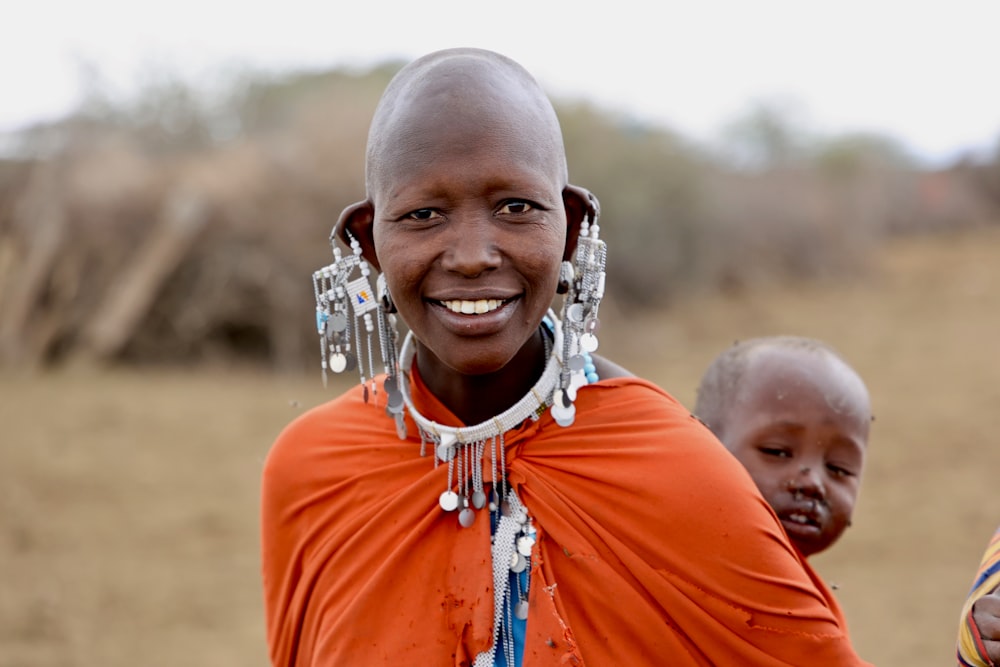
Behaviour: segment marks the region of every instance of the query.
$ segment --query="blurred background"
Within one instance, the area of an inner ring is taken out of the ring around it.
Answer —
[[[572,181],[597,193],[602,203],[602,235],[609,244],[609,294],[602,307],[601,351],[692,405],[699,375],[715,355],[738,338],[783,333],[820,337],[839,349],[869,383],[877,416],[854,528],[814,565],[836,589],[860,654],[878,665],[928,666],[952,663],[958,612],[983,548],[999,521],[1000,409],[1000,92],[992,82],[1000,47],[993,34],[1000,11],[989,2],[752,3],[645,4],[386,2],[346,9],[290,0],[269,9],[219,1],[134,5],[96,0],[85,5],[40,2],[14,10],[0,55],[0,514],[0,666],[266,665],[259,573],[257,508],[260,466],[275,435],[293,417],[349,387],[355,377],[320,380],[310,272],[330,261],[328,234],[342,207],[364,197],[363,156],[368,123],[382,88],[405,61],[439,48],[464,45],[492,48],[518,59],[549,89],[563,125]]]

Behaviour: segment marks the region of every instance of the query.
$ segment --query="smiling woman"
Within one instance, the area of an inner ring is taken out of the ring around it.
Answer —
[[[559,123],[539,85],[520,65],[490,50],[454,49],[432,53],[404,67],[386,89],[372,121],[367,154],[367,197],[344,209],[334,233],[334,262],[314,274],[318,329],[325,369],[359,368],[362,386],[299,417],[283,431],[270,452],[263,473],[263,569],[270,655],[274,665],[602,665],[623,664],[858,665],[838,605],[799,555],[739,464],[673,397],[595,353],[606,256],[595,196],[569,182]],[[398,351],[394,321],[398,313],[410,330]],[[550,308],[558,293],[564,295],[559,317]]]
[[[543,339],[538,327],[556,292],[561,260],[571,257],[567,237],[575,239],[585,213],[595,213],[587,192],[566,184],[567,171],[559,126],[554,111],[523,71],[497,62],[485,69],[495,83],[484,85],[482,68],[453,68],[446,78],[431,77],[427,67],[390,85],[372,124],[367,159],[368,199],[347,210],[343,218],[344,229],[357,237],[370,260],[386,276],[389,293],[419,343],[416,350],[424,381],[465,423],[482,421],[516,401],[528,388],[521,366],[537,367],[542,361]],[[477,313],[476,303],[493,301],[497,306]],[[450,121],[443,126],[438,118],[445,108]],[[489,394],[481,391],[488,376]]]

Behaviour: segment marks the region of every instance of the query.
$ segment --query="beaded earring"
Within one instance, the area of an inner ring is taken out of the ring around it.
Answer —
[[[398,392],[390,390],[394,386],[398,366],[395,344],[396,339],[394,310],[383,279],[379,280],[380,299],[376,300],[370,282],[371,268],[362,255],[360,243],[347,232],[351,253],[345,257],[336,242],[335,232],[330,239],[334,259],[333,263],[314,272],[313,283],[316,302],[316,322],[320,343],[324,387],[327,383],[327,369],[336,373],[358,369],[365,402],[369,401],[369,394],[376,394],[374,353],[372,336],[377,334],[371,311],[376,311],[379,324],[378,328],[379,348],[387,379],[385,387],[390,399],[387,409],[396,409],[399,416],[402,412],[402,399]]]
[[[605,290],[606,244],[599,237],[599,204],[591,194],[591,207],[589,213],[581,223],[578,240],[573,262],[563,262],[560,268],[560,278],[558,291],[565,293],[562,311],[562,357],[566,362],[561,369],[559,381],[553,397],[552,414],[555,421],[562,426],[570,426],[575,418],[574,402],[578,388],[588,383],[588,356],[598,348],[597,332],[599,327],[598,309]]]
[[[379,274],[377,281],[379,304],[377,311],[377,322],[381,356],[386,377],[383,385],[387,398],[386,413],[394,419],[400,439],[406,439],[406,430],[404,416],[404,400],[399,384],[399,365],[397,341],[398,336],[396,324],[396,309],[391,297],[384,274]]]

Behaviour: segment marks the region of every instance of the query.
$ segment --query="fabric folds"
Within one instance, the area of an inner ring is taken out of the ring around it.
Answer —
[[[828,589],[790,545],[778,521],[744,469],[684,407],[656,386],[633,377],[601,381],[579,389],[575,424],[562,429],[547,414],[505,435],[508,476],[539,531],[532,564],[524,667],[637,665],[864,666],[852,649],[841,610]],[[360,388],[302,415],[282,432],[269,454],[263,473],[262,521],[263,575],[268,639],[273,665],[287,666],[468,665],[492,642],[493,603],[489,516],[484,509],[470,528],[460,528],[455,514],[442,511],[437,498],[447,485],[447,466],[434,467],[433,456],[421,457],[416,426],[407,418],[410,440],[401,441],[381,405],[364,404]],[[413,399],[420,412],[440,423],[461,425],[424,387],[414,372]]]

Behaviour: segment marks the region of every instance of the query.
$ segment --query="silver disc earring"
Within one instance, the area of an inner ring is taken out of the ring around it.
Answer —
[[[321,348],[321,366],[325,386],[328,370],[337,373],[358,369],[361,383],[364,388],[364,401],[369,401],[369,393],[378,393],[374,383],[375,367],[373,336],[378,335],[380,357],[387,376],[394,379],[397,373],[396,337],[393,314],[380,306],[370,282],[371,268],[363,257],[360,243],[347,232],[351,253],[346,256],[337,244],[335,233],[329,237],[335,262],[313,272],[314,295],[316,299],[316,322]],[[371,311],[375,311],[379,324],[377,333]]]
[[[565,361],[554,396],[552,414],[557,423],[564,426],[571,425],[575,417],[573,402],[578,388],[588,383],[586,371],[587,356],[598,348],[599,306],[604,294],[606,278],[606,243],[599,238],[600,227],[598,223],[599,211],[596,200],[591,196],[592,209],[589,216],[582,221],[577,244],[572,263],[564,262],[560,269],[560,284],[565,279],[567,286],[562,311],[562,357]]]

